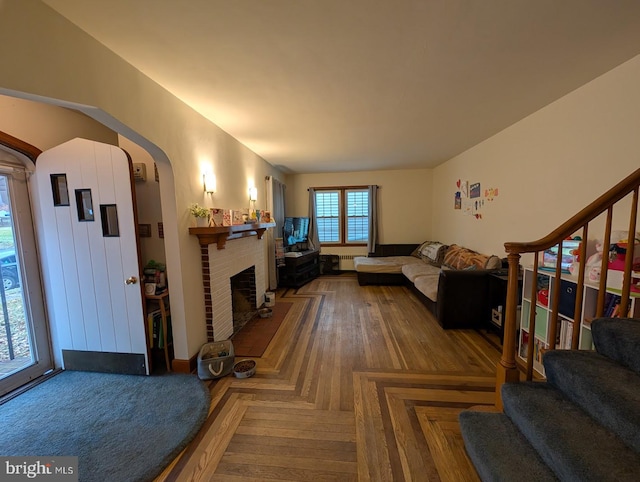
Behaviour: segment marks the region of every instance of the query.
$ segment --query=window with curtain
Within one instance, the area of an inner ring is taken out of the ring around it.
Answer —
[[[367,188],[337,187],[329,189],[316,189],[315,195],[316,207],[316,216],[319,241],[324,244],[363,245],[367,244],[369,235],[369,193]]]

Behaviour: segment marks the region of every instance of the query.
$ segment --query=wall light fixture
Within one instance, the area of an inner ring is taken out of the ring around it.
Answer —
[[[203,174],[203,179],[204,191],[207,193],[211,194],[216,192],[216,178],[214,174],[212,173],[207,173]]]

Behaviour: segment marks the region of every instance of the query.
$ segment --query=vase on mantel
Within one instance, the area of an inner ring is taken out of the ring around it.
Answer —
[[[196,217],[196,227],[208,227],[209,223],[209,221],[208,217]]]

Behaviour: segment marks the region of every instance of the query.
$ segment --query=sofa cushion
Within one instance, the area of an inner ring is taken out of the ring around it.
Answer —
[[[437,301],[437,294],[438,290],[439,276],[427,275],[425,276],[420,276],[416,277],[414,283],[414,287],[431,300],[435,302]]]
[[[401,274],[403,265],[411,264],[415,263],[420,264],[424,264],[424,262],[417,258],[410,256],[389,256],[385,257],[354,257],[354,267],[357,272],[376,273],[396,273]]]
[[[498,269],[501,265],[501,260],[496,256],[488,256],[454,244],[449,246],[445,254],[443,264],[453,269],[463,270],[474,266],[479,269]]]
[[[442,264],[447,246],[437,241],[425,241],[413,251],[411,255],[421,259],[435,266],[439,266]]]
[[[421,276],[434,276],[438,277],[440,272],[440,268],[424,262],[419,263],[412,263],[406,264],[402,266],[402,272],[406,278],[408,278],[411,282],[415,282],[416,277]]]

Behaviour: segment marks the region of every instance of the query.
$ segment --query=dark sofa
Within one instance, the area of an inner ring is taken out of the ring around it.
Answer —
[[[375,252],[370,254],[368,258],[387,258],[389,263],[384,259],[355,262],[359,285],[379,285],[406,284],[427,307],[443,328],[478,328],[486,325],[489,311],[488,296],[488,281],[490,273],[501,267],[501,261],[495,256],[485,257],[490,268],[457,269],[448,267],[424,266],[419,265],[426,262],[412,255],[419,245],[413,244],[377,245]],[[373,270],[380,269],[382,272],[371,272],[367,266],[361,263],[375,263]],[[412,271],[426,270],[423,275],[413,278]],[[470,250],[465,250],[478,256],[483,256]],[[466,249],[454,245],[457,249],[464,250]]]

